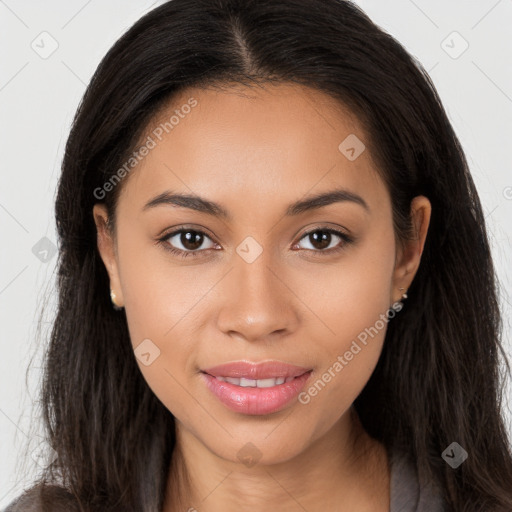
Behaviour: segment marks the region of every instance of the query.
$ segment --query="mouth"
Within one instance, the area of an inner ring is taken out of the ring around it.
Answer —
[[[272,361],[258,364],[241,361],[218,366],[201,371],[202,377],[208,389],[227,407],[233,411],[249,415],[266,415],[281,410],[298,395],[305,385],[313,370],[276,361]]]

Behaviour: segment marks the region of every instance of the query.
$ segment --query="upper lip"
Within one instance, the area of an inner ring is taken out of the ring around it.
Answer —
[[[223,377],[244,378],[256,380],[277,377],[297,377],[311,370],[312,369],[305,368],[290,364],[285,363],[278,361],[268,361],[256,363],[245,361],[235,361],[204,369],[201,371],[215,377]]]

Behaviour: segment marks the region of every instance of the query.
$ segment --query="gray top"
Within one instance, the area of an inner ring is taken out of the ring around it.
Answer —
[[[440,491],[437,487],[419,481],[417,468],[408,457],[402,454],[394,453],[391,457],[390,512],[446,512],[448,509],[445,501]]]
[[[391,469],[390,480],[390,512],[447,512],[448,509],[438,489],[423,482],[419,483],[417,468],[407,456],[394,453],[390,458]],[[32,492],[32,496],[24,497],[20,496],[10,503],[2,512],[39,512],[43,510],[40,500]],[[62,492],[62,488],[53,488],[54,499],[49,498],[49,502],[56,505],[49,510],[56,511],[69,511],[69,503],[65,505],[64,496],[66,492]]]

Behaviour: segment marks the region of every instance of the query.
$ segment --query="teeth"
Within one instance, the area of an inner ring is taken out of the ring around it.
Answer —
[[[271,387],[282,384],[286,382],[289,382],[295,378],[293,377],[282,377],[262,379],[252,379],[240,378],[224,377],[218,376],[217,379],[223,382],[227,382],[241,387],[251,387],[266,388]]]
[[[275,378],[269,378],[267,379],[261,379],[256,381],[256,383],[257,387],[262,388],[271,387],[276,385],[277,383],[277,379]]]
[[[240,378],[239,381],[239,385],[242,387],[254,387],[257,385],[257,381],[252,379]]]

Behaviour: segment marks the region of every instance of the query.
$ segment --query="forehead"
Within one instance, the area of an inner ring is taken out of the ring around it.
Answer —
[[[236,85],[228,88],[188,89],[181,92],[149,123],[142,142],[152,139],[151,148],[125,180],[119,201],[141,209],[149,199],[167,190],[196,194],[227,204],[240,200],[242,206],[270,206],[269,202],[294,200],[310,192],[317,192],[340,186],[360,192],[365,191],[366,196],[383,194],[383,187],[368,151],[364,150],[356,160],[350,160],[340,151],[340,144],[354,136],[364,144],[366,136],[355,116],[342,104],[326,94],[316,90],[294,84],[277,84],[255,89]]]

